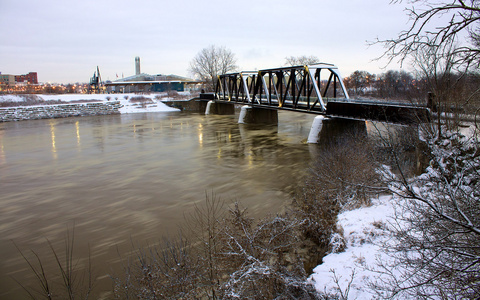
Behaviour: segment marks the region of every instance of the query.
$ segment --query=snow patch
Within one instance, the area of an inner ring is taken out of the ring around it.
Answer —
[[[394,208],[392,196],[383,196],[373,200],[372,206],[344,212],[339,215],[337,224],[343,232],[346,247],[344,252],[336,253],[331,253],[323,258],[323,263],[315,268],[308,280],[314,284],[316,289],[320,292],[324,292],[328,294],[337,294],[341,293],[346,294],[348,289],[348,299],[358,299],[358,300],[375,298],[375,293],[368,288],[369,282],[379,274],[372,271],[378,260],[386,261],[390,259],[386,254],[381,251],[380,245],[388,236],[385,230],[390,218],[394,215]]]

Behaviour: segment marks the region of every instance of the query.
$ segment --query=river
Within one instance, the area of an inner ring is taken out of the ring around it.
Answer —
[[[236,123],[238,116],[223,116],[181,112],[146,113],[0,123],[0,282],[0,299],[26,299],[27,295],[15,281],[29,285],[34,277],[15,245],[27,255],[33,249],[42,259],[44,264],[51,267],[54,263],[47,241],[62,254],[66,236],[74,228],[75,256],[83,260],[91,252],[95,273],[99,278],[96,298],[108,297],[112,282],[107,275],[118,271],[128,254],[137,247],[157,242],[164,236],[175,233],[193,208],[205,200],[205,194],[214,194],[228,204],[238,201],[256,218],[280,212],[289,204],[295,191],[302,183],[316,146],[305,143],[314,115],[279,111],[279,126],[256,126]]]

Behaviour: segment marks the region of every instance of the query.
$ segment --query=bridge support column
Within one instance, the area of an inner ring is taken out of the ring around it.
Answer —
[[[206,115],[211,114],[226,115],[230,115],[235,114],[235,108],[234,103],[221,103],[213,101],[209,101],[207,104],[205,112]]]
[[[325,118],[324,116],[316,116],[313,121],[312,124],[307,141],[307,143],[317,143],[319,139],[321,130],[322,130],[323,124],[323,122]]]
[[[202,112],[206,112],[206,108],[208,103],[207,101],[198,101],[198,108],[199,110],[197,111]]]
[[[312,127],[310,131],[307,143],[317,143],[328,144],[348,135],[352,137],[357,136],[366,136],[367,134],[366,124],[365,121],[347,119],[335,118],[330,118],[322,116],[316,116],[312,124]]]
[[[238,123],[255,124],[278,124],[278,111],[276,110],[268,109],[253,107],[246,105],[241,108]]]

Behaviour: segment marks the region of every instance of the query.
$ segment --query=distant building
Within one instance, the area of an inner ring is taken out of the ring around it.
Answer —
[[[17,83],[21,83],[38,84],[37,72],[30,72],[30,73],[23,75],[0,74],[0,84],[9,85],[14,85]]]
[[[0,74],[0,84],[5,85],[14,85],[15,83],[15,75],[5,74]]]
[[[135,57],[135,75],[139,75],[141,74],[140,69],[140,57],[136,56],[138,57]]]
[[[107,92],[121,93],[142,92],[154,92],[177,91],[184,91],[193,88],[202,83],[201,81],[196,81],[192,79],[176,75],[164,75],[160,74],[156,75],[151,75],[143,73],[140,73],[140,58],[135,56],[135,75],[117,80],[112,82],[106,82],[105,85],[107,89]]]
[[[19,83],[27,82],[30,84],[38,84],[37,72],[29,72],[28,74],[22,75],[16,75],[15,77],[15,81]]]
[[[156,75],[152,75],[141,73],[141,74],[128,77],[116,81],[104,83],[108,92],[124,93],[139,92],[154,92],[177,91],[184,91],[195,87],[203,82],[176,75],[164,75],[160,74]]]

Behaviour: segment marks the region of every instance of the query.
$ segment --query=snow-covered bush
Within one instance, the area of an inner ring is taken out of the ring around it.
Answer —
[[[391,224],[392,232],[395,238],[385,248],[395,257],[395,263],[382,266],[385,273],[390,275],[389,280],[375,285],[376,289],[388,292],[389,297],[402,299],[407,296],[424,298],[451,299],[478,299],[480,295],[480,149],[477,132],[468,138],[458,132],[443,131],[442,137],[433,137],[427,140],[433,158],[425,173],[412,179],[399,179],[392,177],[388,178],[391,188],[401,199],[395,222]]]
[[[307,277],[301,260],[296,251],[300,242],[298,232],[299,221],[288,215],[268,217],[256,224],[246,214],[245,210],[240,210],[237,204],[234,209],[230,210],[230,215],[226,220],[222,236],[222,246],[219,257],[228,275],[227,279],[221,284],[220,293],[222,299],[320,299],[312,285],[306,282]]]
[[[188,216],[185,234],[176,242],[168,241],[161,246],[137,251],[137,260],[126,267],[124,276],[115,278],[114,294],[117,299],[292,299],[320,299],[312,284],[306,281],[307,277],[302,261],[297,252],[300,243],[299,226],[301,222],[288,214],[268,217],[258,222],[247,216],[246,210],[241,210],[237,203],[227,214],[220,200],[207,196],[206,202],[202,205],[197,206],[195,212]]]
[[[198,292],[198,280],[197,276],[199,269],[199,265],[195,255],[191,253],[191,245],[181,235],[175,240],[164,240],[163,244],[145,249],[141,249],[137,250],[137,260],[135,264],[125,266],[125,276],[121,279],[119,276],[113,277],[114,284],[113,291],[115,299],[191,299],[195,298]]]

